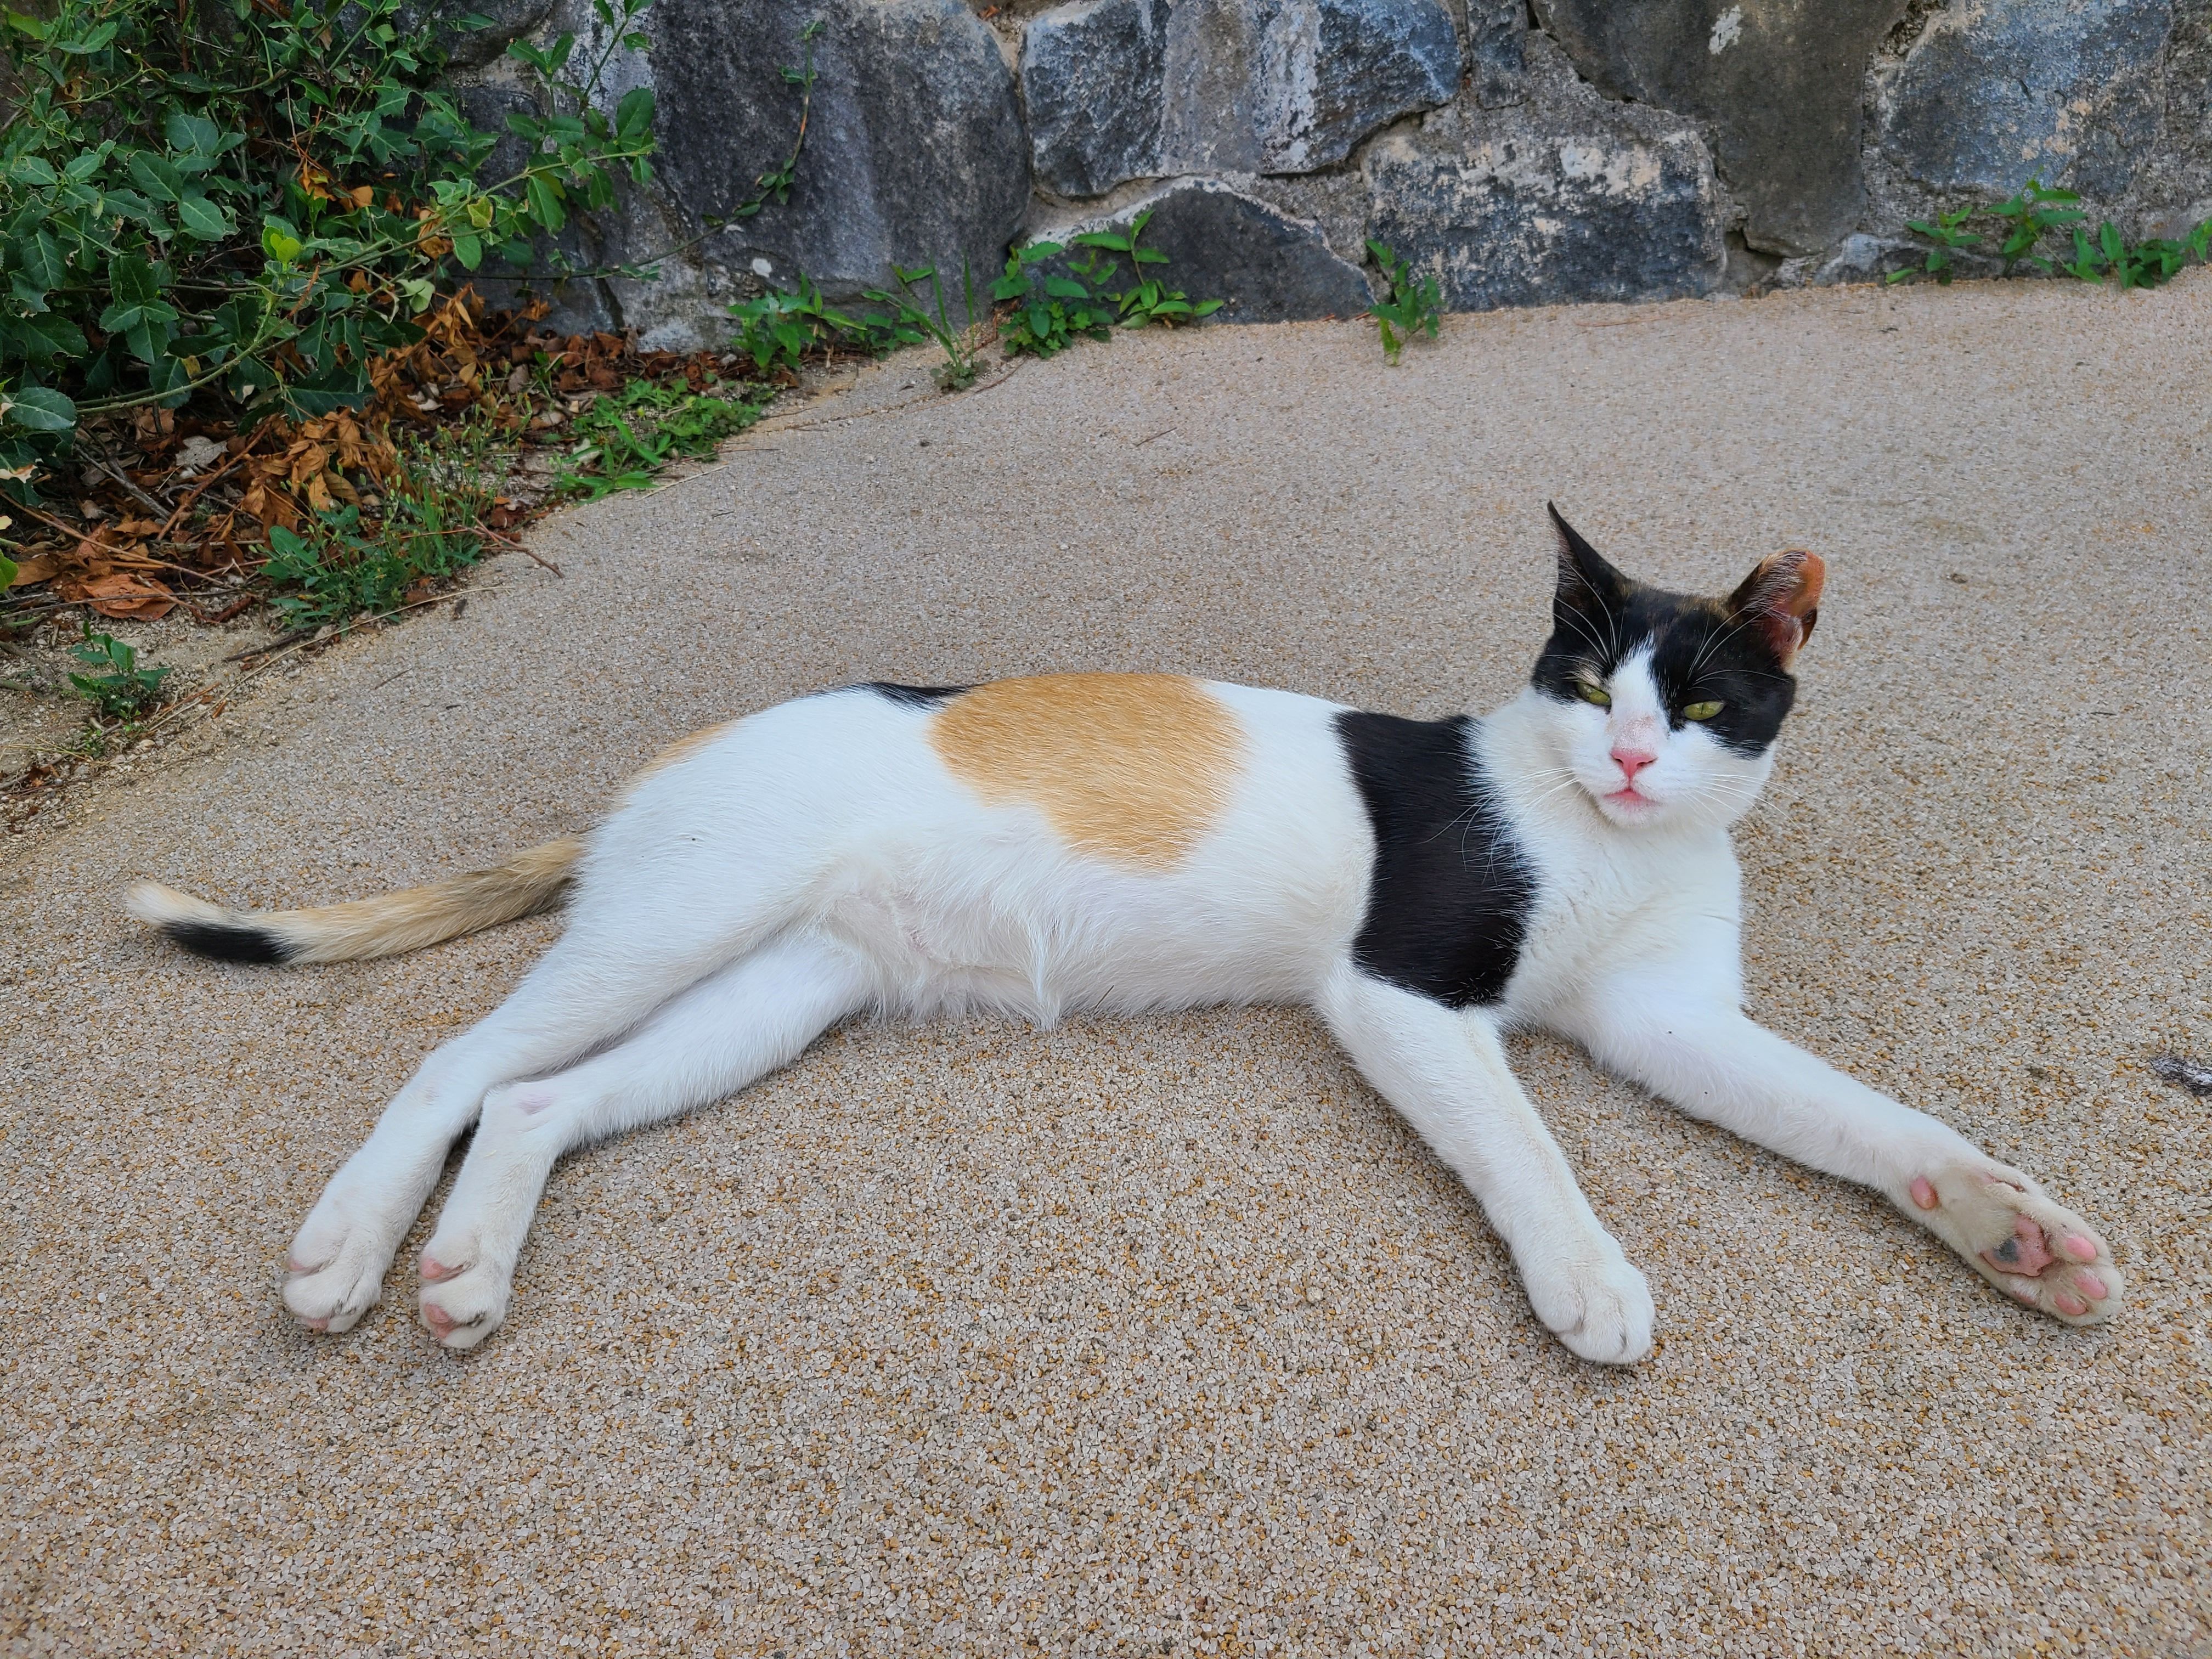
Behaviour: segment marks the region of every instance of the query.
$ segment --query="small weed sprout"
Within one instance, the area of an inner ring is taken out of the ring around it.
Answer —
[[[1933,276],[1939,284],[1948,285],[1956,275],[1954,257],[1958,251],[1979,245],[1983,239],[1979,234],[1963,229],[1965,223],[1983,210],[1977,206],[1939,215],[1936,221],[1907,220],[1907,227],[1929,241],[1921,274]],[[1887,280],[1893,284],[1916,274],[1909,269],[1891,273]]]
[[[92,632],[88,623],[82,640],[71,654],[91,672],[68,676],[75,693],[92,702],[100,714],[112,719],[131,720],[159,702],[161,682],[174,671],[171,667],[143,668],[138,666],[136,648],[106,634]]]
[[[1988,210],[1992,216],[2008,222],[2010,226],[1998,251],[2008,275],[2022,259],[2029,258],[2047,233],[2081,220],[2083,212],[2073,204],[2080,198],[2075,191],[2044,186],[2039,178],[2032,178],[2018,193]],[[2051,269],[2048,260],[2035,259],[2045,270]]]
[[[1381,241],[1369,238],[1365,245],[1382,271],[1389,289],[1388,295],[1368,308],[1367,314],[1376,319],[1387,362],[1397,363],[1406,342],[1424,332],[1433,340],[1438,333],[1442,299],[1440,283],[1432,273],[1413,277],[1407,262]]]
[[[805,359],[842,350],[861,350],[878,356],[902,343],[916,343],[924,337],[915,331],[901,338],[892,319],[840,311],[827,305],[815,284],[801,273],[793,290],[771,289],[753,299],[732,305],[728,309],[738,324],[738,346],[763,374],[796,370]]]
[[[949,392],[971,386],[976,377],[984,322],[977,318],[972,271],[963,259],[963,283],[966,323],[956,331],[947,318],[942,284],[934,266],[913,269],[892,266],[903,298],[881,290],[866,290],[866,297],[893,307],[892,326],[903,341],[913,330],[934,341],[945,354],[945,361],[933,374],[939,390]],[[926,280],[931,284],[935,303],[934,318],[919,304],[921,297],[915,284]]]

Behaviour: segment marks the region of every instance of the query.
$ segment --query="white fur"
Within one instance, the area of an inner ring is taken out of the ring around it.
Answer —
[[[1280,692],[1213,685],[1244,731],[1246,761],[1226,812],[1185,860],[1166,872],[1133,870],[1069,850],[1033,808],[987,805],[940,765],[925,735],[933,714],[861,690],[806,698],[750,717],[643,781],[591,840],[563,936],[495,1012],[429,1056],[317,1203],[295,1241],[286,1304],[319,1329],[344,1330],[378,1299],[382,1275],[458,1134],[475,1121],[476,1139],[424,1257],[423,1317],[447,1346],[470,1347],[498,1326],[532,1214],[554,1161],[577,1146],[723,1097],[794,1057],[828,1025],[860,1012],[921,1016],[977,1008],[1047,1023],[1076,1008],[1133,1012],[1208,1003],[1292,1000],[1314,1006],[1374,1085],[1473,1190],[1513,1254],[1538,1316],[1581,1356],[1621,1364],[1649,1353],[1654,1313],[1646,1284],[1598,1220],[1506,1064],[1499,1033],[1518,1023],[1569,1033],[1606,1065],[1692,1111],[1809,1165],[1881,1188],[2002,1286],[2050,1309],[2051,1290],[2009,1281],[1979,1254],[2010,1238],[2017,1215],[2092,1237],[2084,1224],[1942,1125],[1881,1097],[1753,1025],[1740,1013],[1739,878],[1727,830],[1750,805],[1771,763],[1732,754],[1695,725],[1670,731],[1646,665],[1632,657],[1614,672],[1609,710],[1525,693],[1480,723],[1478,741],[1499,802],[1529,855],[1540,896],[1518,965],[1498,1006],[1456,1012],[1366,975],[1351,960],[1374,856],[1371,834],[1326,702]],[[1638,775],[1643,802],[1620,802],[1620,750],[1654,757]],[[2110,1283],[2088,1318],[2118,1306],[2120,1279],[2100,1242],[2094,1270]],[[1910,1197],[1917,1177],[1944,1194],[1931,1213]]]

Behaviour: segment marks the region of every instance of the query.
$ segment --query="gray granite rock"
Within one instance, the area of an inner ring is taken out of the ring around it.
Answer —
[[[1079,198],[1102,195],[1123,180],[1153,176],[1161,170],[1162,99],[1168,34],[1169,0],[1085,0],[1047,12],[1029,25],[1024,36],[1019,73],[1037,184],[1058,194]]]
[[[429,17],[437,25],[436,42],[446,53],[450,69],[463,70],[485,66],[502,56],[508,44],[538,28],[551,15],[556,0],[417,0],[402,9],[398,20],[403,28],[415,26],[422,17]],[[462,27],[471,20],[482,20],[475,27]]]
[[[1462,311],[1564,301],[1650,300],[1707,294],[1720,285],[1726,261],[1724,205],[1705,145],[1693,128],[1650,106],[1613,103],[1577,81],[1548,41],[1530,41],[1530,99],[1506,110],[1486,111],[1467,96],[1427,118],[1418,132],[1391,134],[1367,149],[1363,161],[1371,201],[1368,233],[1440,280],[1447,308]]]
[[[892,264],[937,264],[957,282],[964,259],[982,283],[996,272],[1030,199],[1030,166],[1011,75],[990,30],[961,0],[821,0],[801,8],[782,0],[662,0],[653,9],[649,74],[658,100],[659,173],[673,228],[699,236],[697,261],[744,271],[765,267],[783,280],[801,270],[836,296],[890,283]],[[787,200],[717,232],[708,227],[754,195],[756,179],[788,154],[800,115],[799,89],[778,71],[802,61],[801,28],[817,16],[825,25],[813,48],[819,73],[802,158]],[[624,247],[621,257],[635,258],[655,250]]]
[[[1043,231],[1042,236],[1061,243],[1084,230],[1125,229],[1139,213],[1151,210],[1139,245],[1170,256],[1166,266],[1148,265],[1146,271],[1196,301],[1218,298],[1225,302],[1212,319],[1229,322],[1262,323],[1361,314],[1371,301],[1365,275],[1331,251],[1316,227],[1214,180],[1182,180],[1127,204],[1110,215],[1075,221]],[[1117,264],[1113,286],[1127,286],[1129,268]]]
[[[1469,84],[1478,104],[1486,108],[1504,107],[1526,99],[1524,40],[1528,30],[1527,0],[1468,0],[1466,21]]]
[[[2159,131],[2165,103],[2161,64],[2175,19],[2172,0],[1979,0],[1979,3],[1937,12],[1882,93],[1881,142],[1887,157],[1905,174],[1936,189],[2008,193],[2033,175],[2106,199],[2126,191]]]
[[[1066,196],[1097,196],[1127,180],[1196,173],[1296,173],[1340,162],[1363,138],[1392,121],[1449,100],[1462,78],[1460,43],[1449,13],[1438,0],[1081,0],[1034,19],[1024,35],[1021,72],[1038,179]]]
[[[1856,226],[1863,198],[1861,155],[1866,74],[1876,46],[1905,11],[1905,0],[1536,0],[1540,18],[1585,76],[1610,95],[1653,104],[1710,125],[1719,173],[1747,215],[1743,234],[1753,246],[1784,255],[1813,253]]]

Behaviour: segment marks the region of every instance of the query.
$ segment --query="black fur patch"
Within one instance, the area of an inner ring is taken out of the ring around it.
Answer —
[[[1455,1008],[1498,1001],[1516,964],[1534,894],[1534,884],[1503,818],[1487,797],[1468,743],[1474,723],[1464,716],[1430,723],[1369,713],[1345,712],[1335,720],[1350,768],[1366,805],[1376,840],[1376,857],[1365,916],[1354,945],[1354,962],[1370,975]]]
[[[932,708],[973,688],[969,686],[914,686],[883,682],[870,682],[861,688],[873,692],[893,702],[909,707]]]
[[[1613,568],[1553,513],[1562,539],[1559,584],[1554,602],[1554,629],[1532,672],[1532,684],[1542,694],[1565,702],[1580,700],[1576,684],[1584,672],[1601,680],[1637,649],[1650,648],[1654,677],[1674,729],[1683,726],[1682,708],[1709,700],[1723,703],[1721,713],[1701,724],[1725,746],[1753,757],[1770,748],[1794,702],[1796,684],[1757,623],[1730,616],[1722,602],[1668,592],[1632,580]]]
[[[242,963],[279,964],[291,959],[292,948],[267,931],[255,927],[184,921],[166,924],[163,930],[174,943],[191,951],[210,958]]]

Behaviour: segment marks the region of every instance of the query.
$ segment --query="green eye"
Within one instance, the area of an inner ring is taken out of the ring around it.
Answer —
[[[1594,682],[1582,680],[1576,683],[1577,693],[1586,701],[1600,708],[1609,708],[1612,701],[1609,692]]]
[[[1705,721],[1711,719],[1722,711],[1724,705],[1721,701],[1705,701],[1685,705],[1680,711],[1684,719],[1692,721]]]

